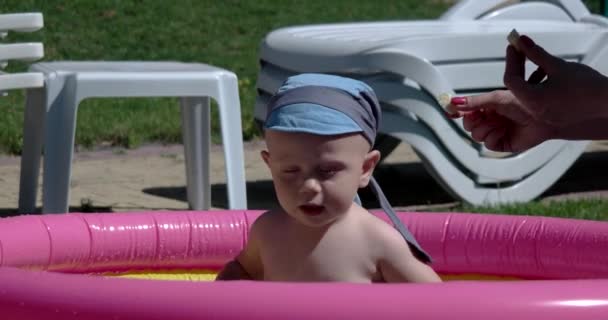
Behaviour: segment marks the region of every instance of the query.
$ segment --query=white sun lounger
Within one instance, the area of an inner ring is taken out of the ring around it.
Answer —
[[[259,94],[255,110],[255,119],[264,120],[266,110],[265,101],[287,76],[303,72],[318,72],[339,74],[364,80],[374,88],[384,106],[384,124],[380,131],[412,145],[434,177],[452,194],[468,203],[481,204],[528,201],[540,195],[562,175],[585,149],[587,142],[550,141],[523,153],[499,157],[487,153],[483,146],[473,141],[462,128],[460,120],[454,121],[447,118],[435,98],[442,93],[471,94],[502,88],[506,36],[513,28],[532,37],[549,51],[563,58],[588,64],[603,72],[608,72],[607,23],[603,17],[591,15],[579,1],[531,2],[500,6],[500,1],[488,1],[481,5],[476,1],[462,1],[446,12],[438,21],[420,21],[333,24],[295,27],[280,29],[268,34],[262,44],[260,53],[261,69],[257,83]]]

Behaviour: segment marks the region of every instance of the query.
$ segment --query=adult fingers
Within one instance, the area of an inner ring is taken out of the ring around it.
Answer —
[[[484,144],[488,149],[493,151],[504,152],[509,150],[505,150],[505,146],[504,142],[506,137],[505,136],[507,131],[505,127],[495,128],[495,129],[488,133],[485,139]]]
[[[486,139],[489,133],[500,128],[495,125],[496,124],[489,123],[485,122],[487,123],[482,123],[475,127],[471,132],[471,136],[475,141],[480,142],[484,142]]]
[[[503,78],[503,81],[507,88],[511,90],[517,92],[528,91],[528,84],[525,79],[525,63],[526,59],[524,55],[519,52],[514,46],[508,45],[506,52],[506,61],[505,70]]]
[[[463,126],[466,130],[470,132],[471,131],[482,122],[482,119],[481,114],[479,111],[475,111],[464,115],[463,120]]]
[[[508,104],[513,98],[509,92],[505,90],[495,90],[495,91],[464,97],[456,97],[452,98],[450,105],[451,110],[462,112],[468,112],[483,109],[494,109],[499,108],[503,105]]]
[[[542,81],[546,76],[547,75],[545,71],[540,67],[538,67],[530,76],[527,82],[530,84],[538,84],[542,82]]]
[[[521,35],[519,40],[521,52],[529,59],[537,65],[543,69],[549,74],[551,74],[559,68],[560,64],[565,61],[550,54],[540,46],[536,44],[529,36]]]
[[[448,117],[453,118],[462,116],[464,114],[460,114],[459,110],[457,108],[454,104],[450,102],[445,108]]]

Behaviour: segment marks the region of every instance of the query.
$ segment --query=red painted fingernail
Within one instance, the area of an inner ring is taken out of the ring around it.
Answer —
[[[455,105],[463,105],[467,104],[467,98],[465,97],[454,97],[451,99],[451,103]]]
[[[520,37],[520,43],[525,47],[529,49],[530,48],[534,47],[535,45],[534,41],[530,38],[527,36],[523,35],[521,36]]]

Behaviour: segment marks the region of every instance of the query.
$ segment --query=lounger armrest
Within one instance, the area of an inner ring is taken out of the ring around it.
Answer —
[[[366,53],[364,60],[370,70],[378,69],[387,72],[394,73],[413,80],[430,93],[436,100],[442,94],[446,93],[451,95],[455,94],[449,82],[433,64],[426,59],[416,56],[397,47],[385,47]],[[413,79],[412,75],[417,75]]]
[[[511,6],[516,6],[527,5],[524,3],[512,3],[515,1],[505,0],[486,0],[482,1],[476,0],[462,0],[457,3],[440,16],[440,20],[474,20],[484,16],[490,15],[495,11]],[[563,9],[567,15],[571,17],[573,21],[579,21],[583,18],[592,14],[581,0],[546,0],[542,2],[550,3]],[[539,12],[539,18],[543,19],[544,12]]]
[[[608,27],[608,18],[599,15],[593,14],[580,18],[580,22],[594,24],[605,27]]]
[[[560,6],[545,2],[525,2],[498,8],[482,15],[478,18],[481,20],[543,20],[566,21],[573,21],[573,17]]]
[[[507,1],[505,0],[487,0],[483,1],[475,0],[463,0],[465,1],[460,1],[451,7],[444,13],[440,16],[439,20],[475,20],[479,17],[497,8],[504,6]]]
[[[591,15],[591,13],[586,6],[581,0],[548,0],[551,2],[563,8],[575,21],[579,21],[587,16]]]

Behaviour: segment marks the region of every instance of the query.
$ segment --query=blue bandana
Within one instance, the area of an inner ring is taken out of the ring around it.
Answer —
[[[381,119],[381,106],[372,88],[360,81],[348,78],[331,75],[319,74],[300,74],[287,79],[274,96],[270,99],[264,128],[268,130],[307,133],[319,135],[337,135],[351,133],[361,133],[373,147]],[[420,246],[409,231],[398,218],[373,176],[370,181],[371,188],[380,202],[382,208],[389,217],[396,228],[408,243],[414,254],[423,262],[430,262],[431,258]]]

